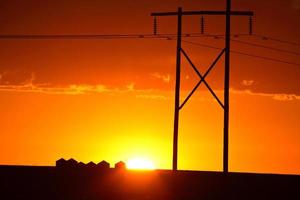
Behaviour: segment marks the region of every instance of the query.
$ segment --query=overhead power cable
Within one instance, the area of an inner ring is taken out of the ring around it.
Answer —
[[[171,34],[167,33],[167,34],[119,34],[43,34],[39,35],[35,34],[25,34],[5,35],[0,35],[0,40],[12,39],[12,40],[16,39],[20,39],[27,40],[25,39],[32,40],[40,40],[55,39],[53,40],[59,39],[64,40],[71,39],[69,40],[76,39],[80,39],[78,40],[85,39],[89,39],[93,40],[102,39],[125,39],[146,38],[163,38],[167,39],[170,37],[176,37],[176,34]],[[215,36],[217,37],[219,35],[202,35],[195,33],[189,33],[181,35],[184,37],[211,37]]]
[[[27,34],[5,35],[0,35],[0,40],[4,40],[9,39],[13,40],[17,39],[26,40],[53,40],[51,39],[58,40],[83,40],[118,39],[136,39],[141,38],[150,39],[154,38],[169,39],[174,39],[176,36],[176,34],[171,34],[167,33],[167,34],[115,34],[73,34],[51,34],[39,35],[35,34],[31,35]],[[300,52],[291,51],[284,49],[272,47],[254,43],[242,41],[240,40],[232,39],[230,40],[234,42],[248,45],[282,52],[296,55],[300,55]],[[201,38],[205,37],[217,39],[224,38],[224,34],[212,34],[190,33],[186,33],[182,35],[182,37]],[[233,37],[244,36],[247,34],[234,34]],[[298,43],[289,42],[288,43],[296,44]],[[262,37],[267,37],[265,36],[259,36]]]
[[[265,35],[253,34],[253,36],[260,38],[264,40],[268,40],[275,41],[281,43],[283,43],[291,45],[300,46],[300,43],[292,41],[283,40],[281,39],[268,36]]]
[[[278,51],[284,53],[296,55],[300,55],[300,52],[297,52],[284,49],[280,48],[277,48],[269,46],[259,44],[255,43],[249,42],[244,41],[235,39],[231,39],[232,42],[240,43],[241,44],[245,44],[245,45],[257,47],[271,50],[276,51]],[[217,39],[221,38],[225,38],[222,36],[220,37],[213,37]]]
[[[55,39],[54,40],[58,39],[67,40],[83,40],[114,39],[132,39],[143,38],[148,39],[146,38],[152,39],[156,38],[167,39],[172,40],[176,38],[176,34],[171,34],[158,34],[157,35],[151,34],[77,34],[79,35],[73,34],[55,34],[35,35],[37,34],[31,35],[27,34],[5,35],[0,35],[0,40],[12,39],[12,40],[16,39],[35,40],[46,40],[51,39],[49,40]],[[300,66],[300,64],[292,62],[282,60],[275,58],[251,54],[239,51],[232,50],[231,52],[237,54],[273,61],[287,64]],[[288,53],[296,55],[300,55],[300,53],[283,49],[252,43],[234,39],[231,39],[231,41],[248,45],[268,49]],[[198,37],[196,38],[204,37],[208,37],[218,39],[225,36],[222,34],[217,34],[211,35],[213,34],[190,33],[182,34],[182,37]],[[284,43],[295,45],[300,45],[300,44],[294,42],[281,40],[261,35],[252,35],[260,38],[264,38],[279,42]],[[222,48],[200,43],[189,41],[183,41],[183,42],[192,44],[204,47],[216,49],[222,49]],[[233,37],[245,36],[248,34],[234,34]]]
[[[267,57],[253,54],[243,52],[234,50],[231,50],[231,53],[233,53],[247,56],[252,57],[258,58],[261,59],[268,60],[276,62],[288,64],[293,65],[300,66],[300,63],[297,63],[286,61],[271,57]],[[190,41],[182,40],[182,42],[183,42],[194,45],[199,46],[200,46],[213,49],[217,49],[221,50],[222,48],[205,44]]]
[[[258,47],[272,50],[281,52],[286,53],[297,55],[300,55],[300,52],[296,52],[283,49],[276,48],[268,46],[257,44],[243,41],[239,40],[231,39],[231,41],[243,44],[247,44],[246,45]]]

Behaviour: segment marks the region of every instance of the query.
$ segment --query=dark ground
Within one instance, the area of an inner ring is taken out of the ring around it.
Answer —
[[[175,200],[180,199],[184,200],[201,199],[209,200],[212,199],[236,199],[240,200],[269,199],[300,199],[300,175],[282,175],[262,174],[240,173],[230,173],[226,175],[219,172],[183,171],[174,172],[167,170],[143,171],[132,171],[111,169],[83,168],[68,168],[17,166],[0,166],[0,199],[45,200],[92,200],[101,199],[134,200]]]

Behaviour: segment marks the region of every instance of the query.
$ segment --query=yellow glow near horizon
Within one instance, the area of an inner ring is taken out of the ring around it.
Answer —
[[[131,158],[133,159],[129,159],[126,164],[128,169],[132,169],[145,170],[154,170],[156,168],[153,162],[150,160],[143,158]]]

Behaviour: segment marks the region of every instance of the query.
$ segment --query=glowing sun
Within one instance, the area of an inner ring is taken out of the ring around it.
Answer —
[[[155,167],[154,163],[150,160],[142,158],[132,158],[127,161],[127,168],[130,169],[148,170],[154,170],[155,168]]]

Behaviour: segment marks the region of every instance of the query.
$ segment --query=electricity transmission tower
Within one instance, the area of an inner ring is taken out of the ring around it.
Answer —
[[[177,171],[178,151],[178,137],[179,115],[179,111],[185,104],[195,91],[202,82],[205,84],[208,89],[224,110],[224,125],[223,154],[223,172],[228,174],[228,150],[229,118],[229,89],[230,67],[230,48],[231,20],[231,16],[249,16],[252,23],[252,21],[253,11],[231,11],[231,0],[227,0],[226,5],[226,11],[183,11],[181,7],[179,7],[177,12],[165,12],[151,13],[151,16],[157,17],[168,16],[177,16],[177,42],[176,65],[176,73],[175,96],[175,107],[174,120],[173,153],[173,165],[172,167],[173,171]],[[224,48],[213,62],[204,75],[201,74],[181,46],[182,28],[182,16],[190,16],[192,15],[221,15],[225,16],[226,20],[225,41],[225,46]],[[199,77],[201,79],[180,106],[180,83],[181,61],[181,52],[182,53]],[[220,100],[208,84],[205,79],[206,77],[217,62],[225,52],[225,62],[224,93],[224,105]],[[250,23],[250,30],[249,33],[252,34],[252,24]],[[155,19],[155,25],[156,23],[156,17]]]

